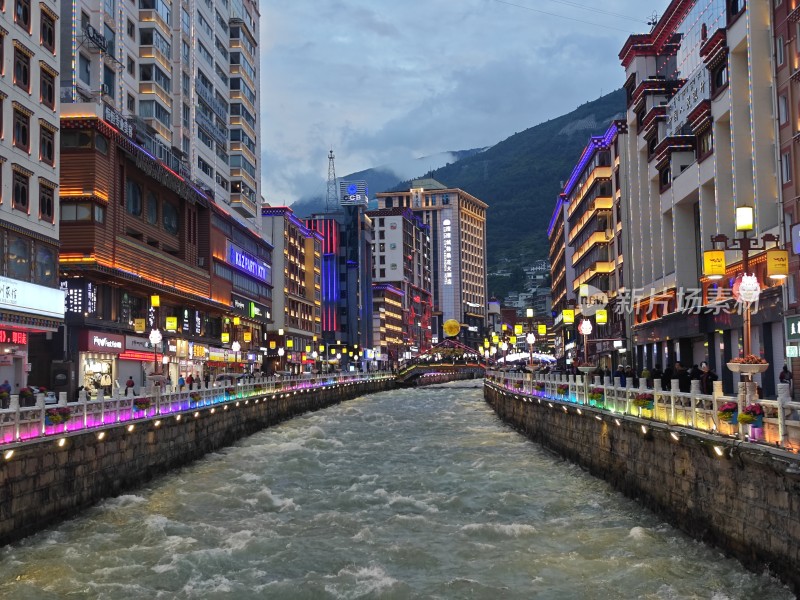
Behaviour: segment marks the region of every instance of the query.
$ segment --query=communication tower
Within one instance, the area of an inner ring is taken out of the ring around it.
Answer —
[[[336,180],[334,160],[335,156],[333,150],[331,149],[328,156],[329,163],[328,168],[327,190],[326,199],[326,212],[329,213],[338,210],[338,192],[336,184]]]

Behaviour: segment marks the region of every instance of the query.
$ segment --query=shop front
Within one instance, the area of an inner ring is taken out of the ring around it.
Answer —
[[[53,350],[53,344],[44,339],[43,333],[55,333],[63,325],[64,315],[64,292],[60,290],[0,276],[0,384],[7,380],[13,394],[30,384],[51,388],[53,360],[62,358],[62,354]],[[37,345],[32,343],[31,335],[41,340]]]
[[[79,386],[95,395],[99,390],[103,390],[105,395],[110,395],[114,385],[123,385],[119,380],[118,365],[118,358],[125,350],[125,336],[104,332],[86,330],[81,332],[79,339],[79,369],[78,376]]]
[[[146,385],[146,376],[155,372],[157,367],[162,361],[163,354],[156,352],[148,338],[127,335],[125,339],[125,351],[118,356],[117,371],[119,383],[124,389],[128,380],[132,378],[136,389]]]

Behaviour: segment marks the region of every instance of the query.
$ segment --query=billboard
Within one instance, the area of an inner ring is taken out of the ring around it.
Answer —
[[[368,186],[366,181],[339,181],[339,196],[341,205],[354,205],[367,206],[369,201],[368,194]]]

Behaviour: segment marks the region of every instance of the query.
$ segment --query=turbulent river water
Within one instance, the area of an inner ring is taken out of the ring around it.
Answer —
[[[156,481],[143,490],[103,502],[77,518],[0,551],[0,598],[237,598],[484,598],[494,600],[525,598],[781,599],[794,597],[782,584],[766,575],[752,574],[716,550],[695,542],[581,470],[549,454],[500,422],[483,400],[478,382],[460,382],[448,385],[375,394],[285,422]]]

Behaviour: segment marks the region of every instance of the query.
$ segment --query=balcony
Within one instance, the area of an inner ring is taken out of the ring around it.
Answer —
[[[207,103],[214,113],[224,121],[228,121],[228,107],[222,102],[216,98],[212,91],[198,80],[196,81],[196,90],[199,96]]]
[[[153,94],[157,96],[166,107],[171,108],[172,106],[172,100],[171,95],[158,84],[154,82],[148,82],[144,81],[139,83],[139,90],[140,94]]]
[[[586,253],[598,244],[608,244],[613,238],[613,232],[610,230],[600,230],[593,233],[585,243],[580,248],[576,250],[572,257],[572,266],[574,267]]]
[[[231,193],[230,197],[231,201],[230,206],[245,218],[253,218],[257,216],[258,212],[256,204],[244,195],[236,193]]]
[[[166,39],[171,39],[172,34],[170,26],[158,12],[156,9],[139,9],[139,21],[149,23],[154,23],[158,25],[164,34]]]
[[[568,206],[568,217],[571,217],[580,205],[594,184],[600,180],[610,180],[612,175],[611,166],[598,166],[593,168],[589,176],[580,188],[572,193],[570,197],[576,200],[570,202]]]
[[[171,66],[169,57],[164,54],[161,50],[154,46],[141,46],[139,50],[139,59],[151,59],[156,60],[165,71],[167,73],[171,72],[172,66]]]
[[[610,211],[613,206],[613,200],[609,197],[597,197],[591,204],[587,211],[582,215],[580,219],[570,231],[569,238],[570,244],[574,239],[594,217],[598,211]]]

